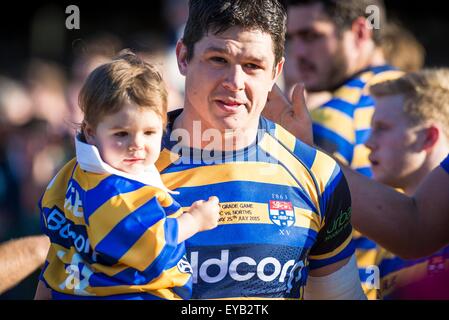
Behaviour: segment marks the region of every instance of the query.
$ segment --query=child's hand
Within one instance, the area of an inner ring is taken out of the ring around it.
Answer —
[[[216,196],[211,196],[208,201],[200,200],[193,203],[190,208],[189,213],[194,217],[196,222],[198,223],[199,231],[203,231],[212,229],[216,227],[218,223],[220,208],[219,204],[219,200]]]

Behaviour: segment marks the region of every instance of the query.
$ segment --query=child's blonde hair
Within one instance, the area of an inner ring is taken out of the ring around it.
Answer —
[[[144,61],[135,54],[128,50],[123,50],[119,55],[110,62],[97,67],[88,77],[81,90],[79,96],[79,105],[84,114],[84,118],[81,127],[83,132],[87,125],[95,128],[104,116],[110,115],[119,111],[125,103],[132,103],[143,108],[149,108],[161,117],[164,128],[167,121],[167,90],[161,75],[159,71],[152,65]]]
[[[437,69],[425,69],[417,72],[409,73],[397,79],[383,82],[373,85],[370,89],[371,94],[376,97],[395,95],[402,95],[404,99],[403,111],[412,124],[418,124],[430,120],[441,124],[445,135],[449,138],[449,69],[445,68]]]

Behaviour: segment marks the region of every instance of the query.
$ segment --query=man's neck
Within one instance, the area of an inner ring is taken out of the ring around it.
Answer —
[[[184,111],[174,120],[172,134],[182,137],[182,142],[180,142],[183,146],[191,148],[208,150],[223,151],[230,151],[243,149],[255,142],[257,136],[258,124],[250,125],[246,128],[230,129],[218,129],[192,115]]]

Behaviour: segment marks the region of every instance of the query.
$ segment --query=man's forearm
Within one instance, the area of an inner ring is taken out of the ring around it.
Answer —
[[[444,243],[435,239],[436,234],[432,234],[431,230],[436,221],[431,221],[431,214],[426,211],[415,199],[407,196],[396,191],[392,188],[381,184],[357,173],[348,167],[342,166],[351,191],[352,203],[352,223],[353,227],[388,250],[404,258],[414,258],[430,254],[439,248]],[[418,199],[420,204],[423,199]]]
[[[0,245],[0,294],[5,291],[15,286],[33,272],[44,263],[49,246],[49,242],[48,237],[41,235],[43,236],[31,236],[19,239],[11,240]]]

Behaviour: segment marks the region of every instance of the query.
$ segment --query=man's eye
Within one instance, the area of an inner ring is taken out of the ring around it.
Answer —
[[[120,137],[124,137],[128,135],[128,133],[124,131],[122,131],[114,133],[114,136]]]
[[[210,60],[215,63],[222,64],[223,64],[227,63],[226,59],[225,59],[221,57],[211,57]]]
[[[251,69],[256,70],[261,68],[259,65],[251,63],[247,63],[246,65],[245,63],[245,67]]]

